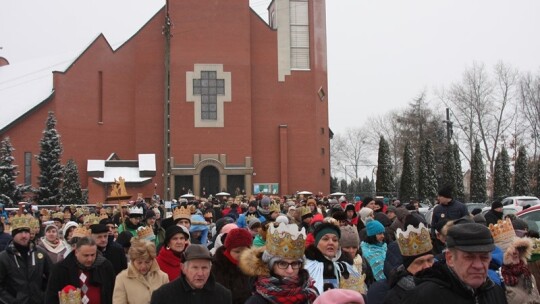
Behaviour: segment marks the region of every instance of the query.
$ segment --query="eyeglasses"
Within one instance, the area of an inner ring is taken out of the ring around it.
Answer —
[[[288,269],[289,266],[293,267],[291,268],[294,269],[298,269],[301,267],[302,263],[303,262],[297,261],[291,262],[291,263],[284,261],[280,261],[276,262],[276,266],[277,265],[279,269]]]

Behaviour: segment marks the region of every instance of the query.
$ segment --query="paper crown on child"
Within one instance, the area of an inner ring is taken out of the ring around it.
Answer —
[[[403,256],[415,256],[424,254],[432,250],[433,248],[431,241],[430,234],[429,230],[421,222],[418,228],[416,228],[410,224],[404,232],[402,229],[398,228],[396,232],[396,238],[400,251]]]
[[[281,208],[279,204],[280,203],[278,203],[274,201],[272,201],[272,202],[269,206],[269,211],[270,213],[275,212],[276,212],[280,213],[281,212]]]
[[[500,220],[495,224],[490,224],[488,227],[494,240],[495,245],[504,251],[511,245],[513,241],[516,236],[512,223],[510,219]]]
[[[144,240],[142,239],[151,241],[155,240],[155,235],[153,231],[152,227],[148,226],[142,226],[137,229],[137,235],[138,239],[142,240]]]
[[[59,299],[59,303],[62,304],[78,304],[82,303],[81,296],[81,290],[71,285],[66,285],[62,290],[58,292]]]
[[[138,215],[142,216],[143,214],[143,209],[142,207],[138,207],[134,206],[134,207],[129,208],[129,215],[132,216],[134,215]]]
[[[180,207],[175,209],[173,213],[173,220],[182,219],[187,219],[191,220],[191,213],[189,209],[182,206]]]
[[[90,214],[90,215],[85,216],[84,220],[84,224],[89,225],[99,224],[100,220],[100,217],[99,217],[94,214]]]
[[[297,224],[289,224],[281,223],[276,227],[271,224],[268,229],[266,243],[266,250],[269,254],[283,258],[300,259],[304,256],[306,233],[303,227],[299,232]]]

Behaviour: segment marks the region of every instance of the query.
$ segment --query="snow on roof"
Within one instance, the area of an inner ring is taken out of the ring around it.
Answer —
[[[105,170],[105,160],[88,160],[87,163],[87,171],[90,172],[104,172]]]
[[[139,154],[138,156],[139,170],[142,171],[156,171],[156,163],[155,154]]]
[[[126,183],[138,183],[150,180],[152,178],[140,177],[139,172],[139,168],[135,167],[106,167],[105,169],[103,178],[94,178],[94,179],[103,183],[112,183],[120,177],[124,178]]]

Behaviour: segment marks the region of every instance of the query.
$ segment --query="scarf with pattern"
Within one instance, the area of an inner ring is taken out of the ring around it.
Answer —
[[[520,277],[523,277],[525,283],[525,287],[528,292],[530,292],[532,288],[532,279],[531,274],[526,264],[521,260],[518,264],[508,265],[502,265],[502,274],[505,284],[509,286],[516,286],[518,283]]]
[[[372,244],[363,241],[361,244],[362,254],[363,256],[371,267],[375,280],[378,281],[386,279],[385,275],[383,271],[384,267],[384,262],[386,257],[387,245],[386,243]]]
[[[314,281],[310,278],[307,279],[303,285],[298,277],[294,278],[290,277],[280,279],[273,276],[259,276],[255,284],[256,293],[258,293],[271,303],[291,304],[296,303],[312,303],[316,298],[318,294],[314,286]]]

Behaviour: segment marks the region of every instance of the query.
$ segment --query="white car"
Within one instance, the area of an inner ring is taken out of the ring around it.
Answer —
[[[523,207],[519,208],[518,206],[508,205],[504,206],[503,207],[503,217],[509,214],[515,214],[523,209]],[[492,208],[489,206],[482,208],[482,214],[484,215]]]
[[[511,196],[513,197],[508,197],[503,199],[501,202],[503,206],[515,206],[518,211],[524,210],[523,209],[523,207],[528,206],[532,206],[539,205],[540,203],[540,199],[536,197],[530,196]]]

